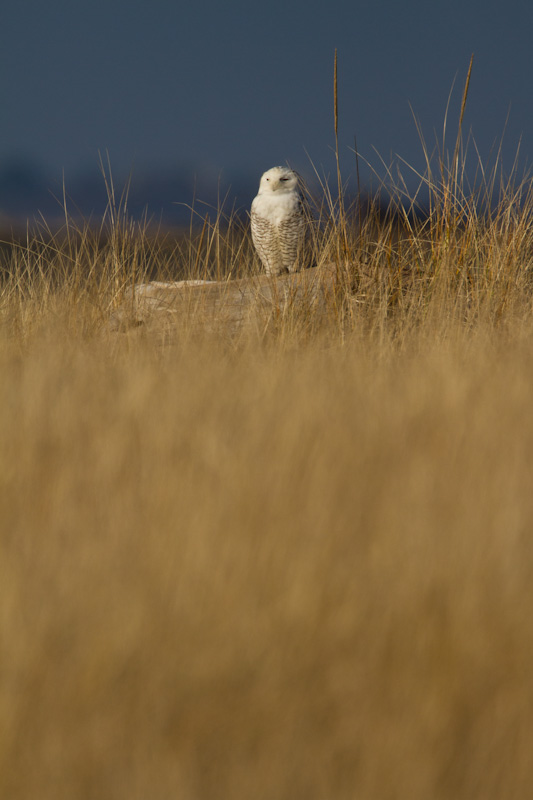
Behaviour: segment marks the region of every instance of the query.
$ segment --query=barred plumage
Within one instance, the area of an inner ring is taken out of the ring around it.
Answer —
[[[280,274],[284,272],[293,272],[302,267],[306,240],[306,222],[301,199],[298,190],[298,177],[293,171],[285,167],[275,167],[262,174],[258,194],[252,202],[251,213],[251,229],[254,245],[267,274]]]

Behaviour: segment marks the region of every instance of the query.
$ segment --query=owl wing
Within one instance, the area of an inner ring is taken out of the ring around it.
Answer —
[[[283,263],[283,258],[276,229],[271,222],[262,216],[252,207],[251,214],[251,230],[253,243],[267,274],[277,273],[282,269]]]
[[[307,266],[306,249],[308,224],[302,199],[299,198],[292,213],[279,225],[278,229],[279,245],[281,250],[283,263],[284,267],[292,272]]]

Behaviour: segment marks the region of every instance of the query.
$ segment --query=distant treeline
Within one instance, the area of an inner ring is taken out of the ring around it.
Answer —
[[[27,226],[44,225],[56,232],[64,223],[67,211],[68,219],[100,229],[102,221],[111,208],[115,217],[167,228],[202,227],[206,216],[213,222],[217,217],[222,227],[231,218],[247,221],[250,204],[257,191],[258,179],[256,174],[228,174],[190,168],[169,167],[165,170],[139,171],[128,176],[110,176],[108,170],[100,170],[97,165],[66,178],[51,175],[38,165],[26,160],[0,162],[0,239],[24,237]],[[399,200],[382,188],[376,193],[362,188],[359,193],[354,180],[345,188],[344,203],[352,223],[356,224],[369,216],[378,221],[406,220],[404,213],[399,213]],[[336,181],[331,181],[326,193],[325,183],[309,186],[314,199],[312,215],[322,220],[330,213],[336,215]],[[416,206],[407,202],[404,207],[410,217],[427,218],[427,207],[419,196]]]
[[[257,186],[257,175],[234,175],[198,174],[194,169],[170,167],[164,171],[138,171],[129,176],[113,176],[112,185],[115,207],[123,210],[126,203],[128,217],[134,219],[151,218],[169,225],[185,225],[191,220],[191,207],[194,207],[193,217],[203,218],[208,211],[218,209],[223,202],[227,213],[248,208]],[[101,219],[109,204],[111,189],[109,174],[105,180],[97,165],[71,177],[53,176],[37,164],[24,160],[11,160],[0,164],[0,223],[18,225],[44,218],[53,222],[65,217],[65,202],[70,217],[88,220]]]

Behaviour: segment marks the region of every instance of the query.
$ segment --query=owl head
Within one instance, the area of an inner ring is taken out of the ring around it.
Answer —
[[[263,174],[261,178],[258,194],[275,192],[280,193],[296,192],[298,185],[298,177],[296,173],[288,167],[277,166],[270,169]]]

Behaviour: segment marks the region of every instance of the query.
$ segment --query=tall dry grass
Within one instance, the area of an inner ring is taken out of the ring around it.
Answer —
[[[488,175],[472,192],[441,160],[440,170],[421,176],[431,195],[428,214],[415,214],[416,196],[406,205],[402,182],[389,212],[341,208],[326,188],[315,249],[318,262],[336,261],[341,276],[336,304],[323,319],[285,318],[266,333],[201,339],[180,334],[168,348],[137,331],[114,334],[105,325],[111,311],[141,279],[244,275],[254,270],[248,233],[236,218],[209,220],[177,241],[132,226],[124,212],[99,231],[67,222],[61,232],[42,231],[4,252],[0,349],[0,598],[0,797],[10,800],[217,800],[221,798],[402,800],[528,798],[533,788],[533,537],[533,368],[531,195],[528,181],[501,185]],[[500,198],[493,208],[485,201],[497,189]]]

